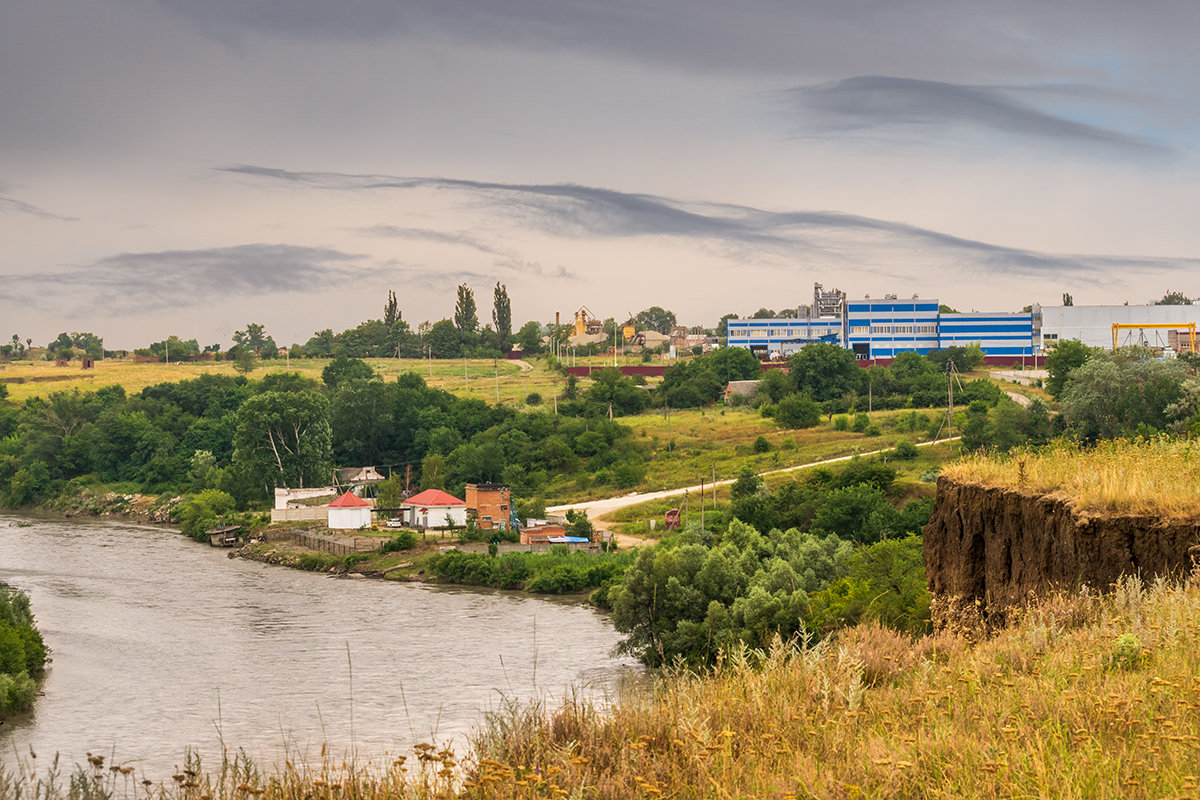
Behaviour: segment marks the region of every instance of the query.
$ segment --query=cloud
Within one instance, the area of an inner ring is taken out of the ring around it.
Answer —
[[[784,101],[798,113],[801,130],[814,135],[839,135],[851,132],[904,128],[931,136],[943,136],[948,128],[962,126],[984,131],[1072,145],[1086,144],[1142,154],[1165,153],[1170,150],[1152,141],[1041,110],[1009,95],[1067,95],[1081,101],[1117,101],[1121,94],[1080,86],[1028,87],[977,86],[936,81],[882,76],[861,76],[824,84],[790,89],[783,93]]]
[[[35,205],[6,196],[0,196],[0,212],[24,213],[44,219],[71,222],[79,221],[77,217],[64,216],[47,211]]]
[[[841,267],[857,265],[878,273],[880,264],[923,263],[926,270],[937,263],[964,276],[991,277],[1010,275],[1045,278],[1056,277],[1083,282],[1102,280],[1118,268],[1133,273],[1197,267],[1194,259],[1047,253],[970,239],[901,222],[830,211],[770,211],[742,205],[709,202],[691,203],[658,196],[569,184],[509,184],[458,179],[293,171],[244,165],[220,168],[225,172],[338,191],[402,191],[427,188],[464,193],[489,213],[516,218],[530,228],[554,236],[573,239],[589,238],[670,237],[700,244],[724,246],[760,267],[769,259],[782,268],[792,270],[801,258],[823,270],[836,261]]]
[[[468,247],[489,255],[509,255],[469,234],[461,232],[450,232],[427,229],[409,228],[382,224],[369,227],[354,229],[357,233],[368,236],[405,239]]]
[[[89,307],[106,309],[114,313],[152,310],[214,302],[225,298],[287,293],[307,293],[379,271],[364,262],[364,256],[327,249],[278,244],[249,244],[216,248],[116,254],[90,264],[67,268],[48,274],[9,276],[9,285],[60,286],[69,290],[69,296],[87,296]],[[16,299],[36,303],[37,295],[21,296],[18,287]]]

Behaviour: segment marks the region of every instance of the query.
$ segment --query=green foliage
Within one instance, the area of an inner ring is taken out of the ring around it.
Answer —
[[[855,415],[851,427],[854,432],[865,432],[870,425],[870,418],[868,414],[864,412],[860,412]]]
[[[758,454],[769,452],[771,448],[770,443],[765,436],[759,435],[752,445],[753,452]]]
[[[916,445],[906,440],[897,443],[893,451],[894,457],[905,460],[910,460],[918,457],[919,451]]]
[[[1200,381],[1190,375],[1184,363],[1159,361],[1147,357],[1146,350],[1127,349],[1115,352],[1095,354],[1073,371],[1061,397],[1062,416],[1070,432],[1087,441],[1149,432],[1186,430],[1200,411]]]
[[[820,423],[821,409],[806,393],[799,392],[785,397],[778,403],[775,409],[775,419],[782,427],[794,429],[813,427]]]
[[[812,596],[806,620],[810,630],[823,632],[873,619],[898,630],[914,635],[926,634],[930,628],[930,597],[926,586],[921,539],[915,535],[900,539],[890,539],[856,550],[850,558],[846,575]]]
[[[1045,365],[1048,373],[1048,377],[1045,382],[1045,388],[1054,398],[1059,398],[1063,393],[1071,373],[1085,364],[1097,351],[1078,340],[1060,340],[1046,358]]]
[[[632,555],[623,553],[596,554],[554,547],[545,553],[512,552],[497,556],[451,551],[438,555],[430,562],[429,570],[442,582],[510,589],[523,589],[531,592],[561,594],[597,588],[619,579],[632,560]]]
[[[198,541],[206,541],[208,536],[207,531],[218,526],[235,511],[236,504],[234,498],[225,492],[215,489],[206,489],[184,501],[174,513],[183,533]]]
[[[473,291],[465,283],[458,286],[454,317],[454,325],[461,333],[473,333],[478,330],[479,325]]]
[[[1110,669],[1133,670],[1145,665],[1148,660],[1146,651],[1137,636],[1131,633],[1124,633],[1114,639],[1111,650],[1105,660],[1106,664]]]
[[[369,380],[376,377],[374,369],[365,362],[357,358],[349,358],[345,356],[338,356],[322,370],[322,380],[327,387],[334,389],[344,382],[355,380]]]
[[[49,659],[44,642],[36,627],[27,595],[0,584],[0,721],[7,715],[27,711],[31,708],[36,694],[36,685],[33,678],[41,675]]]
[[[650,396],[648,392],[634,384],[630,378],[622,375],[618,369],[608,368],[591,373],[593,384],[585,393],[585,398],[593,415],[606,414],[611,407],[612,415],[619,416],[635,414],[647,408],[650,402]]]
[[[833,422],[834,429],[838,431],[845,431],[849,429],[850,425],[850,420],[848,416],[844,415],[839,415],[834,417]]]
[[[653,306],[635,314],[635,320],[637,330],[653,330],[662,334],[669,334],[671,329],[676,323],[676,315],[672,312],[657,306]]]
[[[245,470],[256,483],[265,487],[280,486],[302,487],[324,485],[330,473],[332,459],[328,401],[321,395],[311,390],[295,392],[266,392],[247,399],[238,410],[233,459],[235,466]]]
[[[541,405],[542,401],[542,397],[540,393],[536,392],[531,392],[525,397],[525,406],[534,406]]]
[[[864,372],[858,365],[854,353],[831,343],[819,342],[806,345],[789,359],[790,374],[797,389],[816,401],[821,402],[861,391],[864,387]]]
[[[398,551],[409,550],[416,546],[417,540],[417,535],[415,531],[409,530],[402,530],[382,545],[379,552],[384,554]]]

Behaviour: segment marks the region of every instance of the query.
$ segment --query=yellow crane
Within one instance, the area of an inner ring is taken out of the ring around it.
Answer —
[[[1135,330],[1148,329],[1161,329],[1188,330],[1188,351],[1196,354],[1196,323],[1112,323],[1112,340],[1114,349],[1118,348],[1118,335],[1120,330],[1127,329]]]

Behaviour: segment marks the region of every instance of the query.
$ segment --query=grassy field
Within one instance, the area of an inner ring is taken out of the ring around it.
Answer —
[[[670,673],[601,707],[577,698],[553,706],[503,707],[476,732],[470,753],[455,753],[434,743],[419,744],[411,754],[373,761],[332,759],[260,770],[246,761],[193,770],[153,795],[105,766],[84,771],[69,786],[79,796],[145,797],[288,800],[353,796],[362,800],[450,798],[478,799],[579,797],[600,800],[639,798],[946,798],[1071,798],[1107,800],[1197,796],[1200,791],[1200,586],[1144,585],[1128,577],[1106,598],[1090,595],[1049,598],[983,642],[966,632],[947,631],[914,641],[870,623],[818,644],[779,645],[769,652],[734,653],[711,674]],[[53,790],[32,769],[0,776],[0,797],[66,799],[69,784],[61,777]]]
[[[1019,451],[1002,458],[979,455],[970,456],[946,468],[942,474],[957,481],[1015,489],[1062,498],[1081,511],[1130,513],[1189,519],[1200,518],[1200,447],[1192,440],[1163,439],[1106,441],[1089,450],[1066,442],[1038,451]]]
[[[524,372],[516,363],[501,359],[438,360],[406,359],[365,359],[384,379],[394,379],[403,372],[416,372],[430,385],[459,395],[477,397],[492,403],[498,402],[508,405],[521,405],[529,393],[538,392],[549,403],[565,384],[564,376],[548,369],[544,360],[530,360],[531,369]],[[86,391],[119,384],[131,395],[150,385],[196,378],[204,374],[237,375],[231,362],[149,363],[110,359],[97,361],[94,370],[81,370],[77,361],[66,367],[56,367],[53,362],[37,361],[9,362],[0,373],[0,382],[6,382],[11,400],[21,402],[30,397],[43,397],[52,392],[79,388]],[[297,372],[319,381],[330,359],[273,359],[261,362],[248,378],[259,379],[272,372]]]

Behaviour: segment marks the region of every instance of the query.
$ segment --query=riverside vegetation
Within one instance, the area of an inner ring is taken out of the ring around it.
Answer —
[[[31,710],[37,689],[36,680],[41,677],[49,659],[44,641],[36,627],[27,595],[0,583],[0,722],[7,716]]]

